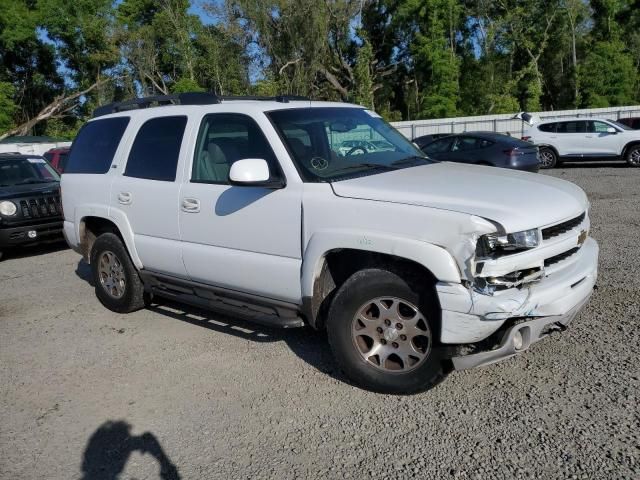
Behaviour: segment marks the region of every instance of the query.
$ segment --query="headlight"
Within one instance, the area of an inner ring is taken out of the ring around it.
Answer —
[[[478,243],[478,253],[482,256],[487,256],[494,253],[505,252],[516,252],[530,249],[539,246],[539,237],[537,228],[528,230],[502,235],[491,234],[483,235]]]
[[[4,215],[5,216],[11,216],[15,215],[17,211],[17,207],[16,206],[13,202],[9,201],[1,201],[0,204],[0,214]]]

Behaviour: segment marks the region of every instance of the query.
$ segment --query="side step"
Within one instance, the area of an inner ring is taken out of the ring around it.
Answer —
[[[140,271],[141,277],[148,292],[162,297],[208,310],[213,310],[240,317],[244,320],[274,328],[295,328],[304,326],[305,322],[299,315],[299,310],[297,305],[242,293],[227,289],[211,286],[147,271]]]

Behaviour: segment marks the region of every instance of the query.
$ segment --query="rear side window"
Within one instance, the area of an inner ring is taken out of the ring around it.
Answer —
[[[549,123],[545,124],[539,125],[538,129],[543,132],[556,132],[556,128],[557,124],[555,123]]]
[[[81,129],[73,143],[65,171],[65,173],[90,174],[105,174],[109,169],[118,146],[129,122],[129,117],[118,117],[89,122]]]
[[[187,120],[186,116],[177,116],[173,117],[162,117],[150,120],[143,124],[137,134],[129,155],[124,175],[131,177],[163,181],[175,181],[177,167],[182,140]]]
[[[587,133],[587,121],[570,121],[568,122],[562,122],[558,123],[557,132],[560,133]]]
[[[429,144],[423,149],[425,153],[430,154],[441,153],[449,151],[451,144],[453,140],[452,138],[445,138],[440,140],[435,141]]]

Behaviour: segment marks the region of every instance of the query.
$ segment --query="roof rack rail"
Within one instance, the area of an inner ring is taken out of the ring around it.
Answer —
[[[179,94],[152,96],[127,100],[113,103],[96,108],[93,112],[93,118],[113,113],[137,109],[149,108],[153,106],[176,105],[203,105],[218,104],[224,101],[239,101],[243,100],[264,101],[274,101],[284,103],[291,101],[310,101],[308,97],[292,95],[264,96],[219,96],[212,93],[202,92],[187,92]]]
[[[159,106],[168,105],[203,105],[220,103],[220,98],[214,94],[203,92],[186,92],[181,94],[153,96],[132,99],[113,103],[96,108],[93,113],[93,118],[113,113],[136,109],[147,108],[155,104]]]

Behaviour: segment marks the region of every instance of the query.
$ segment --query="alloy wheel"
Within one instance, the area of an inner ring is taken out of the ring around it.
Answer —
[[[100,282],[103,288],[112,298],[119,299],[124,295],[126,284],[124,268],[118,257],[112,251],[104,251],[99,258],[98,270]]]
[[[352,325],[352,338],[355,346],[364,360],[375,367],[388,373],[402,373],[410,371],[421,365],[429,356],[431,348],[431,331],[425,318],[416,306],[406,300],[395,297],[379,297],[369,301],[360,307],[354,317]]]
[[[539,154],[540,162],[542,168],[548,168],[552,166],[554,162],[554,157],[555,159],[553,152],[550,151],[545,149],[546,150],[542,150]]]

